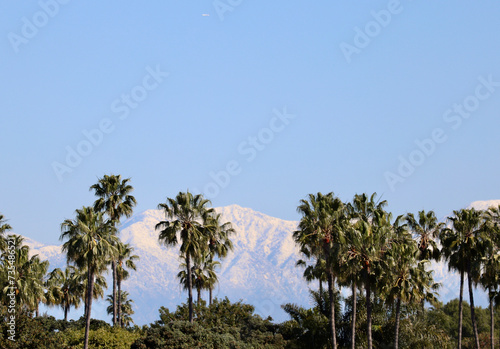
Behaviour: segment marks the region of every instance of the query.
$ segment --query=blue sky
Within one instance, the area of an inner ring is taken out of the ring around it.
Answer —
[[[132,177],[138,212],[153,208],[183,190],[198,190],[210,197],[214,206],[240,204],[279,218],[295,220],[297,203],[309,193],[332,191],[347,202],[356,193],[379,193],[395,214],[434,209],[439,218],[476,200],[499,199],[500,115],[500,27],[498,2],[393,1],[249,1],[241,0],[153,1],[143,2],[45,0],[1,3],[0,16],[0,70],[1,150],[0,211],[17,232],[45,243],[58,243],[61,221],[74,217],[74,210],[95,200],[88,188],[106,173]]]

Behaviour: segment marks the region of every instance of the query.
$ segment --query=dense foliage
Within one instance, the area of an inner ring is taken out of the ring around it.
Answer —
[[[178,307],[176,311],[172,313],[164,307],[160,308],[160,320],[156,322],[146,329],[146,336],[135,342],[131,347],[136,349],[155,348],[262,348],[284,348],[285,344],[282,335],[278,333],[279,326],[272,323],[270,318],[264,319],[254,313],[254,306],[240,303],[231,303],[227,298],[223,300],[215,299],[213,303],[207,307],[204,302],[194,307],[195,322],[191,324],[189,320],[189,310],[186,304]]]

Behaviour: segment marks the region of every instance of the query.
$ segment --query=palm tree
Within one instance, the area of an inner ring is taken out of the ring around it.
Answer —
[[[94,282],[92,290],[92,299],[94,300],[103,299],[105,291],[108,287],[106,280],[106,278],[102,273],[106,272],[109,261],[100,265],[100,269],[98,273],[94,277]],[[84,269],[80,269],[77,277],[78,281],[83,288],[84,300],[84,316],[86,316],[88,309],[87,295],[88,287],[88,270]]]
[[[340,272],[339,285],[351,288],[352,301],[351,328],[351,349],[355,349],[356,345],[356,330],[357,308],[357,290],[362,282],[360,275],[362,268],[361,264],[355,258],[351,258],[351,253],[354,252],[352,245],[349,244],[355,237],[351,235],[354,230],[349,226],[344,233],[346,242],[343,247],[341,258]],[[346,205],[347,216],[352,218],[352,207],[348,202]],[[352,223],[350,218],[349,219],[350,224]]]
[[[6,249],[7,245],[6,241],[5,236],[4,236],[6,232],[11,230],[13,228],[8,224],[7,223],[2,214],[0,214],[0,251],[4,251]]]
[[[462,324],[462,306],[463,292],[464,274],[467,273],[468,281],[471,315],[475,341],[475,346],[479,349],[479,338],[475,316],[473,292],[473,267],[477,270],[482,258],[482,253],[487,245],[483,235],[484,229],[482,229],[483,216],[482,211],[477,211],[473,208],[454,211],[454,216],[448,217],[452,224],[452,229],[447,228],[442,231],[442,240],[444,254],[448,261],[450,269],[454,269],[460,272],[459,322],[459,349],[461,346]]]
[[[124,244],[120,242],[117,246],[118,248],[118,255],[116,269],[118,294],[121,294],[121,285],[122,281],[127,280],[130,274],[127,269],[137,271],[135,261],[139,259],[139,256],[133,254],[134,248],[129,244]],[[123,323],[121,315],[121,297],[118,297],[117,308],[117,320],[120,327],[123,327]]]
[[[209,253],[201,258],[194,259],[194,264],[191,268],[192,285],[197,289],[197,304],[200,305],[201,295],[201,291],[205,289],[210,291],[209,302],[209,306],[212,302],[211,292],[215,284],[218,280],[215,270],[216,266],[220,266],[220,262],[212,260]],[[181,270],[177,275],[184,290],[188,290],[187,267],[186,263],[182,263],[180,266]]]
[[[390,223],[390,215],[382,211],[374,211],[373,217],[370,219],[371,223],[361,219],[357,221],[350,227],[347,236],[348,258],[351,264],[357,264],[360,270],[360,274],[365,288],[366,298],[367,324],[367,344],[369,349],[372,349],[372,320],[371,316],[372,310],[371,295],[375,284],[374,280],[375,272],[385,252],[388,250],[391,239],[392,227]]]
[[[493,349],[495,341],[494,338],[494,301],[496,297],[500,297],[499,289],[500,283],[500,205],[497,207],[491,207],[486,211],[484,229],[491,243],[488,245],[483,258],[483,271],[481,275],[480,282],[484,289],[488,291],[489,298],[490,320],[490,345]]]
[[[206,261],[204,265],[204,270],[206,277],[205,283],[205,287],[209,292],[209,306],[211,305],[213,300],[212,297],[212,293],[215,286],[218,282],[218,278],[215,269],[218,265],[220,268],[220,264],[218,261],[214,261],[210,259],[210,260]]]
[[[406,217],[406,221],[411,231],[418,241],[418,248],[420,253],[419,260],[439,260],[439,249],[436,242],[440,232],[444,228],[444,223],[438,221],[433,211],[426,212],[423,210],[418,212],[418,221],[412,213],[408,213]]]
[[[357,239],[356,231],[352,226],[357,222],[362,221],[371,225],[375,215],[381,213],[387,204],[387,201],[376,201],[377,194],[373,193],[370,197],[365,193],[361,194],[355,194],[351,203],[347,203],[346,209],[350,227],[346,229],[346,241],[352,241],[344,246],[343,257],[342,263],[346,282],[351,283],[353,307],[351,325],[351,349],[355,348],[356,309],[357,307],[357,286],[363,282],[361,275],[361,271],[363,270],[363,266],[359,259],[356,248],[353,244],[354,239]],[[370,315],[368,325],[369,329],[369,341],[371,344],[371,317]],[[371,314],[371,303],[369,309]],[[372,302],[368,298],[367,302]]]
[[[387,205],[387,201],[376,201],[377,193],[374,192],[369,199],[366,193],[360,194],[355,194],[351,204],[350,202],[347,207],[350,215],[350,219],[355,221],[360,220],[365,222],[370,223],[377,212],[382,212]]]
[[[125,291],[122,291],[118,293],[120,294],[119,301],[120,306],[119,310],[119,314],[121,314],[121,320],[122,322],[121,327],[127,327],[134,323],[131,317],[134,313],[132,306],[133,300],[129,299],[129,293]],[[106,309],[108,315],[112,315],[113,309],[113,299],[112,295],[108,295],[106,299],[110,305]]]
[[[208,244],[207,238],[208,232],[205,223],[213,213],[213,209],[206,207],[211,203],[200,194],[193,196],[189,191],[185,193],[179,192],[175,199],[167,198],[166,203],[159,204],[158,208],[163,210],[168,220],[159,222],[155,227],[156,230],[160,230],[159,241],[168,246],[174,246],[178,244],[178,239],[177,234],[180,233],[180,251],[181,257],[185,259],[188,283],[189,322],[193,322],[192,272],[191,265],[192,260],[199,257],[205,251]]]
[[[304,279],[309,283],[314,280],[318,280],[319,285],[318,290],[320,297],[323,293],[323,283],[327,282],[326,263],[324,259],[317,257],[311,256],[311,258],[315,258],[315,264],[308,265],[306,261],[301,259],[296,262],[296,266],[301,266],[305,268],[303,274]],[[307,254],[307,251],[304,251],[303,254]]]
[[[213,288],[218,281],[215,271],[215,267],[220,265],[219,261],[214,261],[214,258],[221,260],[226,257],[229,252],[233,250],[233,245],[230,236],[236,232],[230,222],[223,223],[221,214],[213,211],[210,214],[206,215],[204,223],[205,228],[205,238],[208,244],[208,252],[204,253],[204,264],[203,269],[206,274],[205,284],[204,288],[209,290],[209,305],[212,305],[212,294]]]
[[[45,284],[44,279],[47,273],[49,266],[49,261],[47,260],[42,261],[37,255],[33,255],[30,259],[28,263],[29,267],[28,266],[27,277],[28,283],[27,283],[29,291],[28,292],[31,296],[34,307],[36,317],[40,316],[39,315],[39,306],[40,302],[46,302],[45,291]]]
[[[481,275],[480,282],[484,289],[488,291],[489,299],[490,321],[490,344],[491,348],[494,348],[494,299],[499,295],[498,288],[500,284],[500,253],[498,252],[494,254],[489,250],[484,258],[483,256],[484,267],[483,272]]]
[[[104,221],[102,212],[96,212],[92,207],[84,207],[76,211],[76,218],[73,220],[66,219],[61,225],[61,240],[68,239],[63,245],[62,249],[67,255],[67,261],[75,263],[80,268],[87,268],[88,284],[86,295],[86,305],[87,303],[84,349],[88,349],[88,343],[95,276],[101,273],[105,268],[107,260],[114,258],[117,252],[116,248],[117,240],[113,223],[109,221]]]
[[[335,320],[335,304],[334,285],[336,276],[334,271],[338,269],[340,257],[341,245],[343,242],[343,226],[347,222],[343,202],[332,193],[324,194],[318,193],[315,195],[309,193],[308,200],[301,200],[297,210],[302,216],[298,226],[299,230],[295,231],[293,235],[295,242],[299,245],[302,252],[308,258],[313,257],[325,259],[330,304],[329,315],[329,321],[330,337],[333,349],[337,347]]]
[[[388,304],[396,303],[395,322],[395,335],[394,348],[399,349],[399,331],[401,308],[402,304],[420,303],[426,300],[431,301],[436,300],[434,291],[440,286],[434,283],[431,271],[425,269],[426,260],[420,260],[421,256],[421,251],[417,243],[406,230],[403,228],[395,231],[397,243],[392,243],[382,262],[384,265],[382,274],[380,278],[382,281],[382,294]]]
[[[448,262],[448,270],[454,270],[460,273],[459,309],[458,320],[458,348],[461,349],[462,339],[463,302],[464,276],[466,270],[465,265],[466,256],[462,241],[462,237],[459,232],[449,228],[444,228],[440,234],[440,240],[442,244],[442,252],[445,258]]]
[[[133,190],[133,187],[129,184],[130,178],[124,179],[122,181],[121,175],[104,175],[104,177],[98,179],[98,183],[91,186],[90,191],[94,190],[95,194],[99,199],[96,200],[94,204],[94,210],[106,213],[111,221],[115,228],[119,225],[120,218],[125,215],[128,219],[132,215],[134,206],[136,205],[136,199],[130,194]],[[117,325],[117,280],[116,261],[114,258],[111,262],[113,277],[113,299],[115,300],[113,303],[113,325]]]
[[[191,268],[191,283],[197,291],[197,305],[200,305],[201,295],[201,290],[203,289],[206,282],[206,277],[203,272],[201,265],[198,261],[194,261],[194,264]],[[189,289],[188,275],[186,263],[181,263],[180,265],[181,271],[176,275],[179,279],[180,283],[183,287],[184,291]]]
[[[4,250],[2,258],[5,261],[10,260],[11,262],[4,266],[7,270],[7,265],[15,267],[10,269],[8,275],[12,269],[15,274],[9,283],[4,282],[3,293],[5,295],[14,289],[18,299],[16,306],[27,313],[35,313],[38,317],[38,308],[40,302],[45,302],[44,281],[49,265],[49,261],[41,261],[38,255],[30,256],[29,246],[23,244],[24,238],[21,236],[13,235],[8,238],[14,248],[14,259],[9,259],[7,255],[11,254]],[[14,285],[10,284],[14,281]]]
[[[0,212],[0,234],[4,234],[5,232],[10,230],[12,229],[10,225],[6,223],[6,221],[3,215]]]
[[[59,268],[53,270],[49,275],[49,279],[47,283],[49,296],[46,297],[49,301],[49,305],[58,305],[64,310],[64,320],[67,321],[67,317],[71,307],[79,308],[81,300],[84,294],[84,285],[80,282],[78,269],[74,266],[68,265],[63,273]]]

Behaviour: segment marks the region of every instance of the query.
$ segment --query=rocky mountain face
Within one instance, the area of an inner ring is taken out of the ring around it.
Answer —
[[[232,238],[234,249],[222,262],[218,271],[219,283],[213,292],[214,297],[222,298],[227,296],[232,302],[242,300],[255,306],[256,312],[264,317],[271,316],[277,323],[286,320],[287,316],[281,308],[282,304],[291,302],[307,307],[311,305],[308,287],[316,289],[316,284],[308,285],[302,278],[303,269],[295,267],[296,261],[301,258],[299,252],[292,239],[292,233],[297,227],[297,222],[278,219],[237,205],[233,205],[216,209],[222,216],[223,222],[231,222],[236,231]],[[158,320],[158,310],[161,305],[172,310],[187,299],[187,292],[183,291],[176,276],[179,270],[178,247],[168,247],[160,245],[155,225],[165,218],[160,210],[149,210],[133,216],[123,223],[121,229],[121,239],[135,248],[134,253],[140,257],[136,272],[131,271],[131,277],[123,283],[122,288],[129,293],[135,304],[134,320],[138,326]],[[444,302],[458,297],[459,285],[459,276],[455,273],[449,272],[444,262],[432,264],[435,280],[441,283],[440,298]],[[46,246],[28,238],[26,242],[35,254],[50,261],[50,268],[65,268],[66,261],[60,246]],[[97,301],[93,307],[93,317],[110,320],[105,310],[107,305],[102,301]],[[500,200],[475,202],[471,206],[481,209],[500,204]],[[487,301],[485,293],[478,290],[476,303],[485,306]],[[79,318],[83,312],[81,308],[71,310],[70,317]],[[48,309],[49,313],[61,318],[62,313],[57,309]],[[111,291],[111,277],[108,276],[108,295]],[[201,296],[206,300],[209,296],[205,291]]]

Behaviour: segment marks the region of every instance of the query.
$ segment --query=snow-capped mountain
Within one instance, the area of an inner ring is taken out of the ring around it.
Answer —
[[[301,270],[294,267],[299,254],[292,238],[291,232],[296,229],[296,222],[280,220],[236,205],[216,209],[222,216],[223,222],[231,222],[236,232],[231,238],[235,249],[224,259],[218,272],[219,284],[214,291],[214,297],[228,297],[233,301],[242,300],[255,306],[257,312],[266,316],[270,315],[277,320],[285,317],[280,305],[290,300],[306,305],[308,304],[307,286],[301,277]],[[186,294],[182,291],[176,276],[179,270],[178,248],[161,246],[158,241],[158,232],[154,228],[157,223],[165,218],[160,210],[148,210],[124,222],[121,232],[121,239],[135,247],[135,253],[141,258],[137,265],[137,272],[133,272],[131,278],[124,283],[124,288],[129,291],[137,306],[137,314],[144,318],[143,322],[150,322],[158,317],[158,308],[163,305],[173,309],[178,304],[186,301]],[[141,321],[137,315],[137,320]]]
[[[222,261],[220,270],[218,270],[219,284],[213,292],[214,297],[222,298],[226,296],[232,301],[242,300],[255,306],[256,312],[265,317],[270,316],[276,321],[280,322],[286,320],[287,316],[281,308],[282,304],[291,302],[310,307],[308,287],[316,288],[318,285],[308,285],[302,278],[303,269],[295,267],[296,261],[301,258],[299,252],[292,239],[292,232],[297,228],[297,222],[278,219],[237,205],[232,205],[215,209],[222,214],[222,222],[231,222],[236,232],[231,238],[235,249]],[[131,277],[123,283],[122,289],[130,293],[130,297],[134,300],[134,321],[140,325],[153,322],[158,319],[158,308],[163,305],[173,311],[178,304],[186,301],[186,292],[182,290],[176,277],[179,267],[178,247],[166,247],[159,244],[155,225],[166,218],[160,210],[149,210],[133,216],[122,224],[120,237],[123,241],[132,245],[135,249],[134,253],[140,257],[136,272],[131,272]],[[459,278],[456,273],[449,272],[445,262],[432,264],[435,281],[441,283],[440,297],[443,303],[458,297]],[[28,238],[26,242],[30,247],[33,254],[38,253],[42,259],[49,259],[51,269],[56,267],[64,268],[66,261],[59,246],[46,246]],[[102,300],[93,305],[93,317],[110,320],[105,311],[107,305]],[[478,209],[500,204],[500,200],[478,201],[471,204]],[[486,294],[478,290],[476,304],[485,306],[487,301]],[[71,310],[70,316],[77,318],[84,312],[81,308]],[[52,308],[49,312],[61,317],[60,312]],[[208,295],[204,293],[202,298],[207,299]],[[111,286],[110,276],[107,283]],[[110,293],[110,286],[106,294]]]
[[[270,316],[278,322],[287,318],[280,306],[290,301],[309,307],[308,284],[301,278],[303,270],[295,267],[295,263],[300,257],[292,238],[292,233],[296,228],[297,222],[282,220],[236,205],[215,209],[222,214],[222,222],[231,222],[236,232],[230,237],[235,248],[222,262],[218,271],[219,283],[213,292],[214,297],[222,298],[226,296],[232,301],[242,300],[255,306],[256,312],[265,317]],[[121,240],[135,247],[134,253],[140,257],[136,272],[131,272],[131,277],[123,283],[122,289],[130,293],[130,297],[134,300],[134,321],[138,324],[150,323],[157,319],[159,306],[164,306],[174,310],[177,305],[186,301],[187,295],[181,288],[176,276],[179,270],[178,247],[166,247],[159,244],[155,225],[166,218],[160,210],[148,210],[132,217],[122,224],[120,236]],[[41,258],[50,260],[50,269],[57,267],[64,268],[66,262],[65,257],[60,251],[60,246],[46,246],[30,239],[25,239],[33,254],[38,253]],[[105,312],[105,302],[96,302],[95,318],[109,319]],[[70,315],[77,318],[82,314],[82,309],[72,309]],[[110,292],[111,281],[108,276],[108,295]],[[202,298],[207,299],[209,294],[203,293]],[[48,312],[54,313],[55,309]]]

